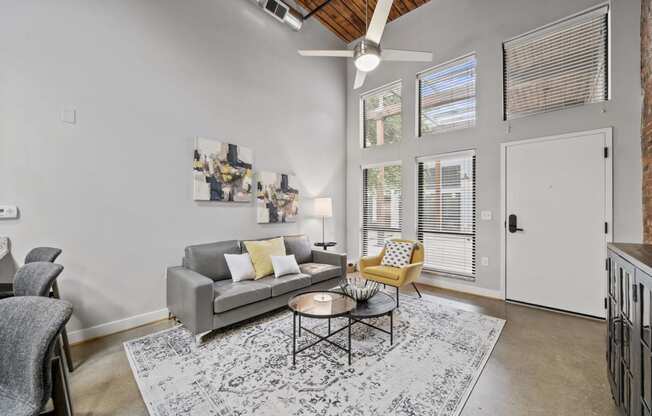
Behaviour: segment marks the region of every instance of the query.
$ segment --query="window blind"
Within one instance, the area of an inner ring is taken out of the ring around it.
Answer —
[[[363,129],[363,147],[368,147],[400,142],[402,134],[402,112],[401,93],[402,85],[401,81],[397,81],[362,95],[361,100],[361,107],[362,111],[361,118]]]
[[[439,133],[452,130],[471,127],[475,126],[476,114],[476,58],[474,54],[443,64],[417,75],[418,102],[419,112],[419,136],[432,133]]]
[[[418,179],[417,234],[425,249],[424,270],[474,278],[476,270],[476,207],[475,152],[467,151],[451,154],[417,159]]]
[[[534,31],[503,43],[504,77],[504,120],[586,104],[605,101],[609,99],[608,69],[609,65],[609,6],[603,6]]]
[[[401,238],[402,209],[401,196],[401,165],[394,164],[385,166],[367,167],[363,169],[363,196],[362,219],[362,256],[373,256],[379,254],[388,239]]]

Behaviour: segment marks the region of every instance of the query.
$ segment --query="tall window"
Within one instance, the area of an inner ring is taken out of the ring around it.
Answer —
[[[418,159],[418,206],[417,213],[418,239],[424,244],[425,252],[424,269],[436,272],[474,278],[476,269],[476,201],[475,156],[474,150],[456,153]]]
[[[401,237],[401,219],[402,215],[401,192],[401,166],[397,164],[363,168],[363,186],[362,255],[376,255],[382,250],[387,240]]]
[[[421,73],[417,75],[418,103],[419,111],[418,124],[418,132],[419,136],[426,134],[437,133],[474,126],[476,118],[476,59],[475,54],[459,58]]]
[[[363,147],[379,146],[385,144],[397,143],[401,140],[402,132],[402,115],[401,92],[402,84],[400,80],[365,94],[361,97]]]
[[[574,106],[609,100],[609,10],[608,6],[602,6],[547,26],[503,43],[504,77],[504,119],[507,120],[522,116],[562,109]]]

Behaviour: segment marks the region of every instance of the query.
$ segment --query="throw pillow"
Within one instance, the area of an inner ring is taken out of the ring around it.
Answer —
[[[271,259],[273,267],[275,278],[290,274],[297,274],[302,273],[297,262],[295,255],[288,255],[286,256],[271,256]]]
[[[235,282],[247,280],[255,280],[255,273],[249,252],[242,254],[224,254],[225,259],[233,280]]]
[[[414,247],[414,243],[408,242],[389,241],[385,247],[385,252],[381,264],[384,266],[399,267],[403,267],[409,264],[411,259]]]
[[[274,272],[271,260],[271,256],[283,256],[286,254],[284,242],[282,237],[274,239],[257,241],[245,241],[244,243],[249,254],[250,254],[255,272],[256,280],[273,273]]]

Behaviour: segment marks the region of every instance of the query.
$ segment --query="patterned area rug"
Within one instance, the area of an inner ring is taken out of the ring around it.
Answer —
[[[356,415],[459,415],[497,341],[505,322],[500,319],[453,308],[442,301],[426,297],[422,299],[401,296],[401,305],[394,315],[394,345],[390,347],[389,336],[359,323],[352,327],[353,363],[348,366],[346,353],[323,342],[297,356],[297,366],[292,366],[292,314],[287,311],[280,311],[225,331],[218,331],[197,348],[192,335],[180,326],[124,343],[133,372],[150,413],[156,416],[197,415],[240,416],[249,415]],[[318,333],[327,333],[326,321],[304,319],[302,324]],[[298,347],[314,341],[314,337],[304,332],[298,342]],[[346,331],[342,331],[331,339],[346,346]],[[369,321],[387,329],[389,317]],[[333,330],[345,324],[344,319],[333,320]]]

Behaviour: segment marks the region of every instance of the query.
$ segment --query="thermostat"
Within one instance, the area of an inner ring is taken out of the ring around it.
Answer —
[[[14,219],[18,217],[18,210],[17,206],[5,205],[0,205],[0,219]]]

